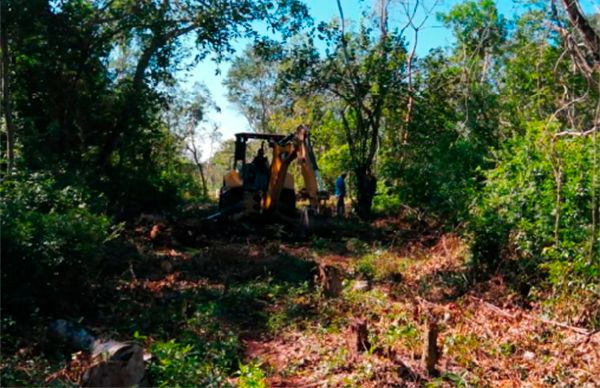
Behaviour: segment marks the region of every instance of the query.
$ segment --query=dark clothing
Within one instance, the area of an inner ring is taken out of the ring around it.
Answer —
[[[262,171],[267,171],[269,167],[268,166],[268,159],[263,155],[258,154],[253,160],[252,163],[256,168],[257,170]]]
[[[254,167],[255,172],[255,176],[254,183],[257,189],[261,191],[266,191],[268,185],[269,173],[269,167],[268,160],[263,154],[259,154],[253,159],[252,164]]]
[[[336,181],[335,184],[335,195],[338,196],[345,196],[346,194],[346,188],[345,179],[341,176],[339,176]]]
[[[344,200],[345,196],[341,195],[337,197],[337,201],[336,210],[338,217],[344,217],[345,213],[345,205]]]
[[[335,183],[335,193],[337,197],[337,204],[336,208],[338,217],[343,217],[345,213],[345,206],[344,201],[346,193],[346,186],[344,177],[339,176]]]

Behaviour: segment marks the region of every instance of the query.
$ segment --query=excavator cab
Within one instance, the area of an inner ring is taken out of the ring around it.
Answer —
[[[235,149],[232,170],[225,175],[219,197],[219,215],[236,219],[246,216],[274,215],[285,220],[303,219],[303,223],[308,223],[308,218],[316,215],[325,216],[330,212],[325,203],[330,194],[325,190],[311,145],[308,127],[299,126],[294,133],[287,135],[275,134],[241,133],[236,134]],[[293,176],[289,172],[289,166],[295,159],[299,162],[305,186],[297,195]],[[263,144],[254,158],[249,162],[247,156],[248,144],[249,140],[261,140]],[[308,200],[308,206],[299,212],[296,205],[298,197]],[[265,155],[265,143],[270,149],[271,158],[270,162]]]

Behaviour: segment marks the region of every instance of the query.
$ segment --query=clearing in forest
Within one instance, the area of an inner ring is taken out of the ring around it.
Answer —
[[[459,386],[476,385],[509,386],[558,384],[598,386],[600,335],[543,318],[542,306],[527,300],[500,275],[474,283],[467,267],[468,249],[459,236],[429,230],[407,233],[407,224],[386,218],[369,225],[338,223],[333,234],[297,239],[281,226],[222,228],[216,226],[201,234],[187,223],[140,222],[128,236],[139,253],[109,280],[97,285],[96,297],[88,302],[95,311],[80,323],[95,331],[123,341],[136,338],[154,355],[148,367],[151,384],[251,385],[264,383],[270,386]],[[20,351],[24,358],[4,359],[4,365],[34,381],[77,383],[82,369],[80,353],[65,363],[43,353],[36,355],[37,365],[26,371],[25,359],[49,346],[42,341]],[[429,373],[422,357],[434,324],[438,357]]]

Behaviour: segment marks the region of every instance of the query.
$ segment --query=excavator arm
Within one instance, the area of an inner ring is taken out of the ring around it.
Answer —
[[[273,161],[271,165],[271,171],[269,183],[266,195],[264,199],[263,206],[264,210],[271,210],[276,208],[283,187],[289,166],[295,159],[299,160],[302,175],[304,180],[306,191],[309,201],[311,207],[318,211],[320,207],[320,200],[328,198],[328,194],[324,187],[310,140],[309,130],[305,125],[300,125],[296,130],[296,132],[275,143],[273,147]]]
[[[278,204],[289,166],[293,160],[297,158],[297,150],[295,144],[286,138],[281,141],[273,144],[273,157],[271,165],[269,182],[267,190],[263,200],[263,209],[268,210],[272,210],[276,208]]]

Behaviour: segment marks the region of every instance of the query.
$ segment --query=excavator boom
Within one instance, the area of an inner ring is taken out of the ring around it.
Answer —
[[[304,214],[324,214],[328,211],[324,200],[328,199],[329,195],[324,187],[310,140],[310,132],[307,126],[300,125],[293,134],[286,135],[241,133],[236,135],[236,147],[233,170],[225,176],[223,188],[220,193],[220,213],[226,215],[236,214],[237,217],[252,213],[257,214],[268,213],[281,215],[288,219],[290,212],[295,213],[295,200],[296,195],[292,176],[288,171],[291,164],[294,160],[298,160],[305,187],[301,193],[304,198],[308,199],[309,205]],[[258,139],[269,142],[272,151],[272,160],[265,174],[269,174],[266,184],[262,186],[263,179],[256,179],[261,172],[254,163],[249,164],[245,163],[246,153],[246,144],[249,139]]]

